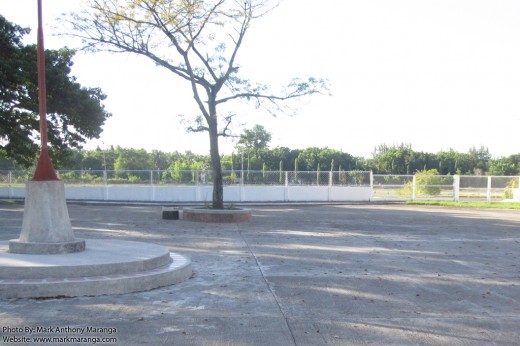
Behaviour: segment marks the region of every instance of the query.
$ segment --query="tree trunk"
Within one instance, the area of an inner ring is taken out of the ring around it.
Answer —
[[[218,142],[218,131],[217,126],[209,126],[210,148],[210,152],[213,175],[213,196],[212,205],[213,209],[224,209],[223,194],[223,184],[221,162],[219,151]]]

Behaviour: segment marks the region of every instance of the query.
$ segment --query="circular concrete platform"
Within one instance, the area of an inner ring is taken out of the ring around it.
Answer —
[[[69,253],[46,255],[22,254],[9,253],[9,242],[0,242],[0,298],[28,298],[70,296],[90,296],[136,292],[171,285],[187,279],[192,275],[191,262],[185,257],[175,253],[171,253],[167,247],[141,242],[100,239],[86,240],[86,250],[78,253]]]

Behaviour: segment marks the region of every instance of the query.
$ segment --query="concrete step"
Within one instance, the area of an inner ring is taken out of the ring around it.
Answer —
[[[171,261],[169,248],[149,243],[108,239],[88,239],[86,243],[85,252],[40,255],[30,254],[17,254],[9,253],[9,247],[7,242],[0,242],[0,279],[16,279],[65,278],[92,276],[99,276],[117,274],[124,274],[148,270],[167,265]]]
[[[127,293],[148,290],[178,283],[189,278],[192,274],[191,261],[182,255],[170,252],[166,247],[148,243],[113,240],[87,239],[87,250],[80,253],[49,255],[31,255],[11,254],[5,251],[8,246],[8,242],[0,242],[0,298],[33,298],[70,296],[91,296]]]

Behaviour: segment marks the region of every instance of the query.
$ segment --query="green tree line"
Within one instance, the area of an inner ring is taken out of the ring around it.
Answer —
[[[453,150],[441,151],[434,153],[414,151],[411,146],[405,144],[389,146],[384,144],[376,147],[370,158],[357,157],[339,150],[327,148],[310,147],[305,149],[292,149],[284,147],[268,148],[250,148],[238,147],[235,153],[221,156],[222,170],[291,171],[351,171],[355,170],[372,171],[376,174],[414,174],[418,171],[435,170],[443,175],[481,175],[486,174],[508,176],[520,174],[520,154],[493,159],[487,147],[473,148],[464,153]],[[147,151],[143,149],[123,148],[118,146],[105,149],[85,150],[73,149],[67,162],[60,162],[57,168],[63,170],[170,170],[174,171],[189,170],[210,170],[210,156],[197,154],[189,151],[182,153],[177,151],[167,152],[157,150]],[[22,169],[11,160],[3,158],[0,162],[0,170]]]

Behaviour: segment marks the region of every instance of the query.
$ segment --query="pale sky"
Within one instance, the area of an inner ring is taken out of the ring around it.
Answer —
[[[296,115],[272,117],[249,108],[238,107],[242,125],[237,132],[261,123],[273,136],[271,147],[284,146],[294,149],[315,146],[342,150],[356,156],[370,157],[374,148],[380,144],[410,143],[415,151],[436,152],[452,148],[465,153],[473,146],[487,146],[494,158],[519,153],[520,107],[520,0],[283,0],[279,7],[252,27],[238,56],[241,71],[256,80],[275,86],[285,84],[293,77],[311,76],[330,79],[332,96],[312,96],[302,100]],[[74,59],[73,74],[83,86],[100,87],[109,96],[104,105],[113,115],[106,123],[101,139],[89,143],[86,148],[116,146],[142,148],[149,150],[209,152],[209,142],[206,134],[187,134],[179,121],[178,114],[196,115],[196,107],[186,85],[168,72],[143,59],[126,54],[78,53]],[[63,37],[55,37],[55,19],[61,13],[77,9],[81,0],[43,0],[45,48],[55,49],[65,45],[76,47],[73,41]],[[0,0],[0,13],[13,22],[34,29],[25,42],[36,42],[37,16],[37,0]],[[221,153],[230,153],[235,145],[230,141],[221,141]]]

